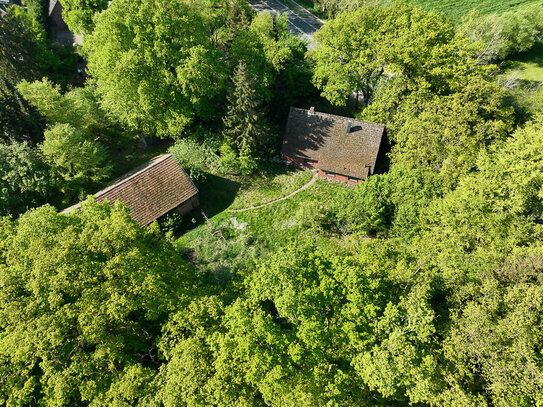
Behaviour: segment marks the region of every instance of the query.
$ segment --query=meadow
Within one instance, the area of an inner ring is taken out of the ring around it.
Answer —
[[[474,9],[478,10],[483,14],[500,14],[505,12],[532,5],[537,4],[543,5],[543,1],[539,0],[409,0],[410,3],[428,10],[433,9],[441,11],[449,16],[459,20],[460,19]]]

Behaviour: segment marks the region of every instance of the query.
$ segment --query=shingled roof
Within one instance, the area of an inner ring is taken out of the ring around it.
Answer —
[[[308,110],[291,107],[282,148],[282,153],[286,155],[308,159],[318,162],[318,168],[324,171],[340,174],[355,178],[364,179],[374,171],[385,128],[383,125],[367,122],[345,117],[317,112],[312,113]],[[351,127],[349,133],[347,130],[349,121],[351,121]]]
[[[161,216],[176,208],[196,195],[198,191],[187,174],[170,153],[156,157],[126,174],[108,187],[94,194],[98,202],[107,201],[114,204],[117,200],[129,207],[131,217],[143,227]],[[77,204],[62,211],[61,213],[68,213],[79,208],[81,204]]]

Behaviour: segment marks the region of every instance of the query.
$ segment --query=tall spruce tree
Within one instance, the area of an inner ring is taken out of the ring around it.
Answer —
[[[237,152],[239,159],[239,168],[242,173],[251,173],[256,169],[257,161],[257,157],[269,143],[269,126],[262,107],[262,97],[256,92],[254,79],[249,75],[246,64],[240,61],[235,69],[231,79],[233,85],[232,90],[228,97],[228,101],[229,105],[227,114],[223,120],[225,128],[223,133],[226,143]]]

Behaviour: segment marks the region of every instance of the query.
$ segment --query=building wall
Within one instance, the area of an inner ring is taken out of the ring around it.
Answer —
[[[340,181],[355,185],[359,184],[362,181],[359,179],[354,179],[344,175],[332,173],[328,173],[320,169],[318,169],[318,173],[319,177],[333,180],[338,181]]]
[[[187,201],[182,204],[175,209],[180,215],[185,215],[190,212],[194,209],[198,207],[200,205],[198,197],[198,195],[195,195],[195,196],[191,198]]]

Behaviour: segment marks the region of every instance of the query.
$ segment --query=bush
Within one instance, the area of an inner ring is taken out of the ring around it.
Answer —
[[[158,223],[161,231],[164,233],[167,238],[173,238],[180,230],[183,224],[182,219],[182,215],[176,211],[172,211],[164,215],[158,219]]]
[[[431,171],[423,169],[406,169],[399,167],[394,167],[389,174],[371,176],[354,190],[347,190],[339,195],[328,216],[342,233],[362,233],[370,235],[386,235],[410,238],[420,230],[420,219],[421,210],[425,207],[437,196],[441,194],[440,188],[433,178]]]
[[[180,165],[183,166],[191,178],[196,181],[203,180],[205,179],[205,172],[212,173],[220,172],[219,163],[219,158],[213,150],[204,143],[199,143],[191,139],[186,138],[178,141],[171,147],[169,148],[168,152],[172,154]]]

